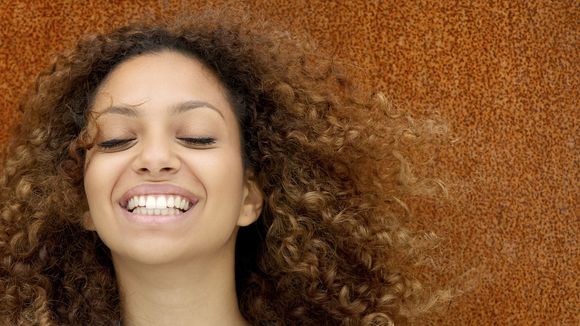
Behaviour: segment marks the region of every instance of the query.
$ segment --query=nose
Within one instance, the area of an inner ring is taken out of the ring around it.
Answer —
[[[137,174],[144,175],[155,178],[157,178],[176,173],[181,168],[181,161],[174,150],[171,142],[160,137],[154,137],[156,138],[142,140],[138,147],[138,152],[133,161],[132,168]]]

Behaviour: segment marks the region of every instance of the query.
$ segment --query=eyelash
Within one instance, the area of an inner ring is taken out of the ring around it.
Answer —
[[[109,140],[99,143],[98,146],[104,149],[112,149],[120,147],[136,139],[112,139],[110,140]]]
[[[216,142],[215,138],[209,137],[200,137],[192,138],[187,137],[183,138],[177,138],[180,140],[186,143],[191,145],[206,146],[214,144]]]
[[[205,146],[211,145],[215,143],[215,138],[209,137],[200,137],[194,138],[186,137],[184,138],[177,138],[180,140],[190,145]],[[123,146],[136,139],[112,139],[96,144],[100,147],[104,149],[114,149]]]

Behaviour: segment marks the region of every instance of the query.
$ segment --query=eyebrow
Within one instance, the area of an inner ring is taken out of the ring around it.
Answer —
[[[173,115],[179,114],[195,109],[205,107],[216,111],[224,120],[225,118],[222,112],[210,103],[203,101],[198,101],[192,100],[173,105],[170,110]],[[107,108],[100,113],[101,115],[108,114],[118,114],[127,116],[132,117],[138,117],[140,113],[136,106],[131,106],[115,105]]]

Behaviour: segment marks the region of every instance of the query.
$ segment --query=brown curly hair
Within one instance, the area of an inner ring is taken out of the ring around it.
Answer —
[[[96,234],[82,228],[81,217],[87,208],[82,179],[87,140],[85,131],[90,103],[99,84],[116,65],[132,56],[170,49],[193,55],[211,69],[226,87],[240,124],[244,143],[244,163],[254,171],[265,196],[265,207],[257,223],[240,230],[236,248],[236,285],[242,315],[253,324],[291,325],[381,325],[411,322],[447,297],[445,291],[435,292],[423,289],[415,266],[425,258],[423,253],[432,240],[430,234],[415,234],[404,226],[407,208],[402,200],[409,196],[434,194],[445,187],[436,179],[415,177],[408,160],[426,144],[446,133],[445,126],[433,120],[419,122],[396,110],[381,94],[364,96],[332,60],[324,57],[314,45],[245,16],[211,12],[188,19],[129,25],[103,35],[91,35],[81,40],[75,48],[56,57],[50,68],[39,76],[34,88],[21,104],[24,116],[5,155],[0,183],[0,325],[112,325],[121,318],[120,299],[109,251]]]

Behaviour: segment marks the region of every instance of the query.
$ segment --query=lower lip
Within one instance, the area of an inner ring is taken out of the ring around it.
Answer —
[[[125,209],[120,206],[117,207],[122,211],[124,217],[129,221],[133,223],[145,225],[162,225],[174,223],[182,221],[187,219],[191,216],[192,212],[196,205],[193,205],[190,209],[178,215],[142,215],[134,214]]]

